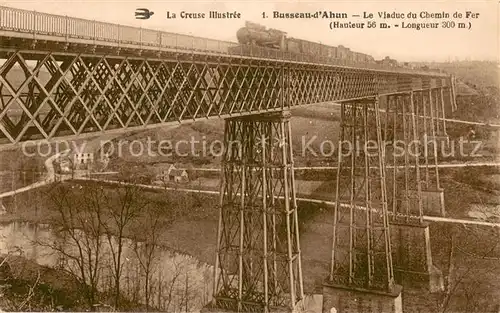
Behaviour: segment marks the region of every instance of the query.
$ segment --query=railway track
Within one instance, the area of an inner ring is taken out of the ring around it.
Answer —
[[[134,186],[147,189],[175,191],[180,192],[218,195],[219,191],[184,188],[177,188],[160,186],[141,184],[136,184],[116,181],[82,177],[77,179],[88,181],[102,182],[126,186]],[[484,221],[460,219],[448,217],[443,217],[429,216],[423,215],[422,220],[424,221],[459,224],[466,225],[478,225],[492,227],[500,227],[500,223],[496,223]],[[297,197],[297,201],[331,206],[335,206],[336,202],[322,200],[299,197]],[[420,216],[412,215],[408,216],[409,220],[417,221]],[[365,210],[368,208],[361,206],[357,206],[354,208],[361,210]],[[407,216],[402,214],[397,214],[396,217],[401,218],[407,218]],[[341,204],[342,207],[351,207],[347,204]],[[377,210],[371,209],[375,213],[379,213]],[[390,211],[389,216],[395,216]]]
[[[479,162],[469,163],[448,163],[438,164],[438,168],[456,168],[477,167],[500,167],[500,162]],[[294,170],[333,170],[339,168],[336,166],[312,166],[308,167],[294,167]],[[220,168],[183,168],[183,170],[191,170],[203,172],[203,171],[208,172],[220,172]],[[386,168],[394,168],[394,165],[387,165]],[[418,165],[422,168],[425,168],[427,166],[424,164]],[[400,166],[396,166],[396,168],[404,168],[404,164]],[[436,167],[433,164],[432,167]],[[348,167],[342,167],[345,168],[350,168]]]
[[[179,188],[142,184],[136,184],[102,179],[82,177],[77,177],[78,180],[101,182],[127,186],[135,186],[147,189],[173,191],[189,193],[198,193],[215,195],[219,195],[219,191],[184,188]],[[476,225],[492,227],[500,227],[500,223],[496,223],[484,221],[462,219],[446,217],[429,216],[425,215],[421,218],[424,221],[459,224],[466,225]],[[48,185],[49,181],[44,181],[35,183],[29,186],[24,187],[17,190],[0,194],[0,198],[2,198],[14,195],[18,195],[24,192]],[[297,197],[297,201],[330,206],[335,206],[336,202],[323,200],[299,197]],[[412,215],[407,217],[411,220],[418,220],[420,216]],[[366,207],[360,206],[356,206],[356,209],[362,210],[366,210]],[[406,218],[407,216],[402,214],[398,214],[397,217]],[[351,205],[345,204],[341,204],[342,207],[348,207]],[[72,178],[69,177],[61,180],[69,180]],[[388,215],[395,216],[390,211]],[[379,212],[373,209],[372,209],[375,214]]]
[[[465,124],[481,126],[485,126],[495,128],[500,128],[500,124],[493,124],[481,122],[477,122],[461,120],[456,119],[444,118],[445,119],[441,118],[439,119],[444,121],[449,122]]]

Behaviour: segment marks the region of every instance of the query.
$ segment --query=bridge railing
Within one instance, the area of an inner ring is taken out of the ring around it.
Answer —
[[[446,76],[441,73],[401,67],[389,66],[384,64],[356,62],[352,60],[335,58],[324,56],[295,53],[255,46],[241,45],[237,43],[167,32],[83,19],[0,6],[0,29],[33,34],[33,39],[37,39],[37,35],[47,35],[55,37],[60,37],[62,41],[71,42],[72,38],[112,43],[118,46],[122,44],[131,44],[150,49],[156,49],[161,50],[162,48],[195,51],[202,51],[219,54],[240,55],[253,57],[295,61],[382,70],[414,74],[438,76]]]

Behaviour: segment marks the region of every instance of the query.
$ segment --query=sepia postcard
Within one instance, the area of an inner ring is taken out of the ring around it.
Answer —
[[[315,1],[103,0],[1,0],[0,5],[0,311],[77,311],[385,313],[500,313],[500,3],[496,0]]]

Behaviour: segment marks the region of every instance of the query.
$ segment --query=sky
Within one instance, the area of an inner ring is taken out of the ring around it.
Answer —
[[[199,36],[222,40],[236,41],[236,32],[247,20],[287,32],[287,36],[318,42],[329,45],[344,45],[352,50],[370,54],[377,59],[389,56],[400,61],[415,61],[482,60],[498,60],[500,52],[499,46],[500,30],[500,0],[438,1],[363,1],[265,1],[261,0],[233,1],[209,1],[205,0],[177,1],[168,0],[156,1],[146,0],[142,1],[124,0],[119,1],[105,0],[82,0],[78,1],[66,0],[9,0],[0,2],[0,6],[5,6],[121,24]],[[459,22],[471,23],[471,29],[447,28],[417,30],[405,28],[375,29],[329,29],[330,19],[274,19],[271,14],[276,10],[283,12],[310,12],[320,11],[346,12],[350,17],[339,22],[367,22],[367,19],[351,16],[356,14],[363,16],[364,12],[374,13],[376,22],[405,23],[427,23],[453,21],[457,26]],[[438,13],[445,12],[451,14],[449,19],[396,19],[384,20],[377,17],[379,12],[391,12],[406,14],[412,12],[420,16],[420,12]],[[209,10],[217,10],[221,12],[241,12],[241,19],[180,19],[179,15],[181,11],[196,13],[204,12],[208,15]],[[156,13],[148,20],[137,20],[134,16],[135,8],[148,8]],[[465,11],[480,13],[477,18],[465,18]],[[167,11],[177,14],[177,19],[166,19]],[[462,13],[464,17],[453,19],[454,12]],[[261,17],[264,11],[269,18]]]

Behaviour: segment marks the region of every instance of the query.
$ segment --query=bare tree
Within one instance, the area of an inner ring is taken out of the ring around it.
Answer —
[[[160,307],[167,312],[178,311],[179,307],[175,305],[175,299],[177,295],[178,286],[181,279],[184,271],[184,267],[182,263],[178,262],[174,259],[173,262],[173,268],[171,271],[171,276],[169,281],[162,281],[162,279],[159,280],[159,290],[158,295]]]
[[[57,214],[51,221],[56,237],[60,239],[50,242],[37,242],[37,244],[48,246],[61,256],[65,263],[61,267],[79,281],[89,308],[92,309],[98,300],[98,286],[100,278],[102,254],[102,237],[104,233],[103,223],[104,209],[103,196],[104,190],[98,187],[84,186],[79,184],[58,183],[49,191],[48,196]]]
[[[161,196],[162,200],[151,201],[138,186],[131,183],[124,183],[113,189],[90,183],[60,182],[55,184],[47,194],[56,213],[52,221],[53,229],[56,240],[38,243],[53,249],[61,258],[61,269],[70,272],[80,284],[89,309],[94,310],[103,295],[110,291],[113,308],[119,309],[128,305],[145,304],[146,310],[163,307],[168,311],[190,310],[197,305],[196,281],[188,273],[190,260],[178,256],[172,258],[172,268],[164,268],[166,276],[157,276],[160,265],[157,261],[162,252],[159,248],[160,231],[164,220],[160,216],[167,214],[171,220],[184,213],[183,209],[169,202],[171,195]],[[122,290],[122,285],[132,275],[133,290]],[[188,198],[183,196],[186,208]],[[140,232],[135,231],[140,223]],[[141,243],[134,246],[133,241]],[[104,288],[107,282],[109,289]]]
[[[144,214],[145,218],[143,225],[145,231],[144,234],[147,239],[145,242],[140,243],[140,239],[136,235],[134,239],[135,243],[134,248],[134,252],[144,274],[144,290],[146,310],[148,311],[150,307],[152,288],[153,287],[151,283],[153,276],[153,272],[157,256],[159,233],[160,235],[160,220],[158,217],[160,214],[161,204],[155,203],[148,208]]]
[[[445,276],[445,290],[440,299],[438,305],[439,312],[445,313],[459,310],[469,312],[484,312],[488,304],[483,302],[488,298],[486,294],[493,289],[488,280],[488,275],[497,271],[500,267],[500,254],[498,250],[500,239],[497,235],[490,233],[488,242],[485,242],[485,234],[488,230],[477,227],[467,227],[463,225],[458,228],[452,227],[448,233],[448,256],[447,260],[448,266],[447,272]],[[492,229],[488,231],[496,232]]]
[[[179,300],[178,306],[178,310],[182,312],[189,312],[193,309],[196,302],[197,295],[196,290],[196,286],[192,282],[190,278],[190,271],[186,270],[184,273],[184,284],[183,288],[178,288],[178,296]]]
[[[105,234],[111,251],[112,261],[112,273],[114,281],[114,304],[117,309],[120,304],[120,288],[123,266],[123,256],[125,239],[128,229],[136,218],[139,217],[141,212],[145,210],[148,205],[147,199],[142,196],[141,189],[133,184],[124,184],[119,188],[115,189],[112,195],[106,194],[104,197],[107,204],[107,211],[109,218],[102,224],[105,230]]]

